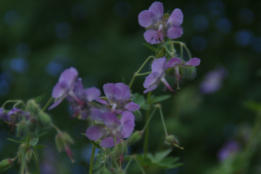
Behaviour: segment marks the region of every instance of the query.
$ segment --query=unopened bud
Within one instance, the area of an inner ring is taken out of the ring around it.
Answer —
[[[1,173],[5,171],[12,167],[13,161],[12,159],[5,159],[1,161],[0,162],[0,173]]]
[[[58,151],[61,152],[63,150],[65,150],[68,156],[71,160],[73,163],[74,161],[72,157],[72,154],[69,144],[73,144],[74,142],[72,138],[65,132],[61,132],[57,134],[55,138],[56,146]]]
[[[56,146],[58,151],[61,152],[64,148],[65,150],[65,143],[61,135],[61,133],[60,133],[55,136],[55,140]]]
[[[45,128],[49,127],[51,124],[51,119],[49,115],[41,111],[39,114],[38,119],[38,124],[41,126],[39,127]]]
[[[178,142],[177,138],[174,138],[176,137],[172,135],[168,135],[167,137],[166,135],[165,142],[165,143],[169,145],[170,146],[174,146],[179,148],[183,150],[184,148],[179,146],[179,142]]]
[[[126,153],[127,154],[128,153],[126,141],[122,141],[118,144],[117,144],[116,148],[118,153],[122,153],[120,154]]]
[[[143,132],[141,131],[135,131],[127,140],[128,145],[131,145],[137,142],[142,138]]]
[[[36,118],[30,118],[27,122],[27,126],[29,131],[32,133],[36,131],[37,127],[37,122]]]
[[[39,114],[41,110],[39,106],[35,101],[36,100],[31,99],[33,100],[30,100],[28,101],[26,106],[27,110],[32,116],[33,117],[37,117]]]
[[[27,124],[26,124],[25,120],[21,120],[17,125],[17,136],[22,137],[26,136],[28,132]]]
[[[33,150],[31,149],[29,149],[26,153],[26,155],[25,156],[27,161],[30,162],[31,159],[33,154]]]

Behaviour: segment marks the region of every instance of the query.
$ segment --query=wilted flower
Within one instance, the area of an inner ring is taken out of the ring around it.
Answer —
[[[209,93],[213,93],[217,91],[221,88],[222,82],[222,81],[226,76],[227,72],[226,71],[223,67],[221,67],[207,73],[203,81],[200,86],[200,88],[201,92],[206,94]]]
[[[235,141],[229,141],[219,150],[218,154],[218,158],[221,162],[222,161],[234,155],[239,151],[240,147],[239,143]]]
[[[165,77],[165,68],[167,59],[164,56],[163,58],[159,58],[153,61],[151,68],[152,69],[152,73],[147,76],[144,83],[143,84],[144,88],[146,88],[147,89],[143,92],[146,93],[153,90],[157,88],[161,81],[172,93],[173,91],[172,89],[166,80]]]
[[[80,78],[78,78],[74,85],[73,94],[74,92],[75,97],[73,97],[69,95],[68,94],[67,99],[71,105],[71,109],[75,112],[74,115],[80,115],[81,117],[81,119],[86,119],[88,115],[90,115],[91,106],[88,103],[99,98],[100,94],[100,90],[94,87],[85,89],[83,88],[82,81]],[[75,98],[76,96],[77,100],[75,100]],[[79,99],[81,104],[79,104]]]
[[[177,8],[175,9],[174,10],[170,16],[168,14],[166,15],[163,14],[164,9],[163,8],[163,4],[160,2],[154,2],[149,8],[148,10],[141,11],[138,17],[139,24],[147,29],[144,35],[145,40],[149,43],[154,44],[160,43],[164,38],[166,36],[170,38],[171,39],[175,39],[181,37],[183,33],[183,28],[179,26],[182,24],[183,20],[183,14],[181,10]]]
[[[80,103],[77,98],[73,93],[73,89],[75,81],[78,76],[78,73],[76,69],[72,67],[68,69],[67,69],[61,73],[60,77],[59,78],[58,82],[54,87],[52,93],[52,97],[55,98],[55,103],[49,107],[49,110],[52,109],[61,103],[63,99],[67,97],[69,95],[74,98],[74,99]]]
[[[130,92],[130,88],[126,85],[122,83],[118,83],[114,84],[112,83],[108,83],[103,85],[103,89],[105,94],[108,99],[109,100],[104,100],[100,99],[96,100],[101,103],[106,105],[110,105],[113,112],[120,113],[125,110],[131,111],[135,111],[139,109],[140,107],[139,105],[135,103],[130,101],[131,94]]]
[[[132,133],[134,129],[135,125],[135,119],[134,115],[130,112],[128,111],[124,111],[121,115],[120,121],[114,113],[109,112],[105,112],[103,115],[102,120],[105,125],[105,127],[97,126],[93,126],[87,129],[86,132],[86,136],[91,140],[95,141],[101,139],[100,147],[104,147],[108,148],[114,146],[115,146],[115,142],[117,144],[124,138],[128,138]]]
[[[177,89],[179,89],[179,82],[181,77],[179,72],[181,67],[192,67],[197,66],[199,65],[201,60],[198,58],[193,58],[191,59],[187,62],[183,61],[179,58],[177,57],[173,57],[175,58],[171,58],[168,62],[165,67],[166,69],[170,68],[174,68],[175,70],[175,74],[177,81]]]

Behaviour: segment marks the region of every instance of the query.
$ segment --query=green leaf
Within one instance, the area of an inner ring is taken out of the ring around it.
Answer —
[[[39,103],[40,102],[45,98],[46,94],[41,94],[43,95],[38,96],[34,99],[36,103]]]
[[[151,50],[155,52],[157,52],[157,48],[154,47],[149,44],[146,44],[144,43],[142,44]]]
[[[19,144],[23,143],[23,141],[20,141],[9,138],[6,139],[8,140],[16,143],[20,143]]]
[[[141,119],[142,118],[142,114],[141,114],[140,110],[135,110],[137,111],[133,111],[134,116],[135,114],[136,119]]]
[[[161,152],[156,153],[154,158],[154,162],[157,163],[164,159],[172,150],[173,149],[169,149]]]
[[[150,101],[149,99],[149,103],[154,104],[152,103],[157,103],[165,100],[171,97],[170,95],[160,95],[162,96],[152,97]]]
[[[38,138],[48,133],[46,132],[44,132],[40,134],[36,137]]]
[[[36,138],[32,139],[29,143],[30,143],[30,145],[34,146],[38,143],[39,139],[40,138]]]
[[[248,101],[244,103],[244,106],[249,109],[256,112],[261,112],[261,104],[259,103],[257,103],[253,101]]]
[[[36,149],[43,149],[47,146],[41,145],[37,145],[33,147]]]
[[[141,106],[142,105],[146,102],[145,101],[144,96],[137,93],[133,94],[132,93],[131,99],[133,102]]]
[[[126,84],[126,81],[124,77],[122,75],[122,83]]]

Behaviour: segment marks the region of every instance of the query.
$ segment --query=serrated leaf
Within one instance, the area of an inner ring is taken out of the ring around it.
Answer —
[[[153,97],[150,101],[149,99],[149,103],[154,104],[152,103],[157,103],[165,100],[171,97],[170,95],[160,95],[162,96]]]
[[[20,141],[9,138],[6,139],[8,140],[16,143],[20,143],[19,144],[23,143],[23,141]]]
[[[34,99],[36,103],[39,103],[40,102],[45,98],[46,94],[41,94],[43,95],[38,96]]]
[[[38,143],[39,139],[40,138],[36,138],[32,139],[29,143],[33,146],[34,146]]]
[[[257,103],[253,101],[248,101],[244,103],[244,106],[249,109],[256,112],[261,112],[261,104],[259,103]]]
[[[157,48],[154,47],[149,44],[146,44],[144,43],[142,44],[151,50],[155,52],[157,52]]]
[[[33,147],[36,149],[43,149],[47,146],[41,145],[37,145]]]

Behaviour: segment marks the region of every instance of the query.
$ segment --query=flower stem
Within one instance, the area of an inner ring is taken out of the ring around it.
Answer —
[[[138,72],[135,72],[133,76],[129,85],[129,87],[130,89],[137,75],[138,73],[139,75],[139,73],[146,64],[150,59],[155,59],[157,58],[153,56],[149,56],[144,62],[141,66],[137,71]]]
[[[127,172],[127,170],[133,159],[133,157],[131,157],[126,166],[124,171],[125,171],[126,174]]]
[[[60,133],[61,131],[59,128],[52,123],[51,122],[51,126],[58,132],[56,133]]]
[[[185,43],[178,41],[170,41],[170,43],[176,44],[174,43],[179,44],[180,44],[180,46],[185,48],[188,54],[190,60],[192,57],[192,56],[190,52]],[[183,55],[183,49],[182,51],[182,57]]]
[[[151,71],[149,72],[136,74],[136,76],[141,76],[151,74]]]
[[[142,132],[144,132],[146,128],[149,124],[150,121],[154,115],[155,112],[157,108],[155,107],[150,116],[149,117],[149,118],[144,127],[142,130]]]
[[[20,101],[18,100],[10,100],[6,101],[4,104],[3,102],[2,109],[5,110],[5,105],[9,103],[16,103]]]
[[[170,56],[171,58],[174,57],[174,56],[165,45],[166,44],[163,45],[166,51]]]
[[[135,160],[143,174],[146,174],[142,167],[141,166],[135,156],[134,158]]]
[[[148,157],[147,156],[148,145],[149,131],[149,125],[147,125],[145,131],[144,146],[144,158]],[[151,104],[149,104],[149,110],[147,110],[146,115],[146,124],[149,120],[150,114]],[[149,101],[151,96],[151,93],[153,92],[150,91],[147,96],[147,101]]]
[[[160,113],[161,118],[163,126],[166,136],[168,136],[168,134],[165,123],[162,111],[161,107],[158,103],[158,106]]]
[[[95,150],[95,146],[96,145],[92,144],[92,150],[91,159],[90,163],[89,174],[92,174],[93,163],[94,159]]]
[[[53,100],[52,96],[45,105],[43,109],[41,110],[44,111],[45,111],[45,110],[49,105],[52,101]]]

